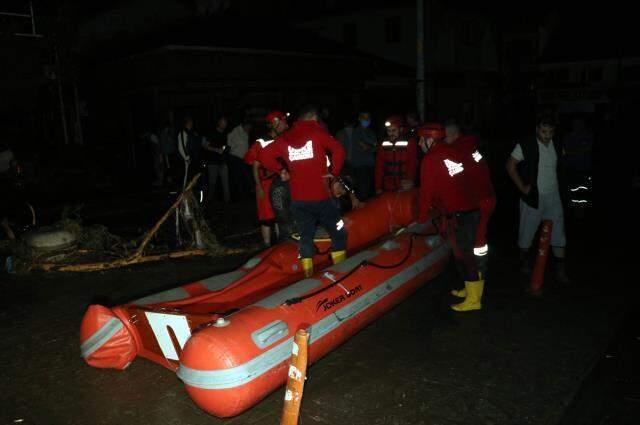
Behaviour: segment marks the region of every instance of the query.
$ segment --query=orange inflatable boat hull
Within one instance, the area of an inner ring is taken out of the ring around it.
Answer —
[[[315,362],[412,293],[419,287],[442,271],[449,257],[449,248],[439,237],[407,233],[392,239],[374,248],[363,250],[344,262],[316,274],[313,278],[300,281],[197,332],[189,339],[182,353],[177,373],[193,400],[208,413],[220,417],[234,416],[246,410],[286,382],[287,376],[298,372],[287,366],[293,347],[293,338],[298,328],[305,328],[310,332],[309,363]],[[317,291],[328,286],[326,291]]]
[[[220,417],[234,416],[246,410],[283,384],[289,374],[296,374],[287,365],[293,347],[293,337],[297,329],[306,327],[310,331],[309,362],[315,362],[440,273],[448,261],[450,249],[431,226],[413,225],[416,215],[416,192],[387,193],[371,201],[362,209],[351,213],[344,218],[349,232],[349,258],[340,264],[330,265],[327,253],[314,257],[317,272],[312,278],[303,279],[298,264],[296,243],[284,242],[256,256],[235,271],[154,295],[112,309],[95,305],[88,309],[81,327],[81,352],[86,362],[92,366],[124,369],[138,354],[177,372],[193,400],[208,413]],[[319,251],[328,250],[328,243],[318,243]]]
[[[172,370],[177,370],[180,350],[193,330],[251,304],[301,279],[303,274],[299,264],[297,243],[291,241],[285,241],[257,255],[236,270],[155,294],[112,308],[96,305],[89,306],[82,322],[80,332],[81,354],[85,361],[92,367],[124,369],[138,356],[146,358]],[[386,193],[371,200],[361,209],[348,213],[344,218],[348,233],[348,253],[352,254],[372,244],[414,221],[416,214],[416,191]],[[329,249],[330,241],[317,241],[319,254],[314,257],[315,269],[321,269],[330,264]],[[177,313],[185,318],[179,322],[165,323],[164,313]]]

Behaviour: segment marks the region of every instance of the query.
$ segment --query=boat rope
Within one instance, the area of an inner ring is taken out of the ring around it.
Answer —
[[[295,297],[288,299],[283,303],[290,306],[301,302],[309,298],[311,298],[331,288],[338,285],[349,277],[362,267],[368,267],[366,266],[382,269],[391,269],[399,267],[409,259],[413,250],[413,242],[416,237],[420,237],[433,236],[439,234],[436,232],[423,234],[415,233],[411,234],[408,250],[403,258],[395,264],[385,265],[375,263],[368,260],[363,260],[347,273],[330,284],[317,290],[299,297]]]

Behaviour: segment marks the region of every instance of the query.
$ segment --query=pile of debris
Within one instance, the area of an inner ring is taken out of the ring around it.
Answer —
[[[103,225],[83,226],[81,220],[67,217],[63,213],[63,219],[52,226],[35,230],[25,235],[13,248],[15,263],[14,268],[19,272],[35,270],[82,271],[98,271],[147,262],[198,255],[216,255],[236,253],[242,251],[223,248],[218,242],[205,220],[198,203],[193,195],[192,190],[200,175],[196,175],[173,204],[148,232],[140,238],[128,240],[112,234]],[[168,224],[171,217],[175,217],[175,228],[174,241],[171,245],[180,249],[172,249],[160,239],[159,234],[174,233],[173,227]]]

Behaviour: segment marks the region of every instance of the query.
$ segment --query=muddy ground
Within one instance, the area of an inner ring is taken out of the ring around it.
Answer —
[[[452,268],[310,368],[302,406],[301,424],[477,424],[636,423],[637,405],[628,394],[606,400],[590,387],[602,387],[594,373],[599,372],[617,336],[628,325],[635,294],[617,251],[618,244],[602,228],[599,217],[578,222],[569,229],[573,286],[559,287],[549,275],[544,298],[529,298],[522,289],[525,282],[518,269],[512,212],[498,212],[496,218],[504,225],[495,227],[483,311],[456,315],[446,309],[453,299],[438,295],[460,282]],[[244,414],[224,421],[207,415],[192,402],[175,374],[147,360],[138,359],[124,372],[91,368],[80,359],[78,337],[80,321],[89,303],[112,305],[232,269],[252,254],[231,257],[185,259],[93,274],[37,274],[0,277],[0,384],[0,423],[34,424],[279,424],[284,390],[280,389]],[[243,233],[255,225],[246,213],[252,209],[248,204],[218,218],[220,226]],[[249,245],[257,241],[255,234],[225,240],[230,245]],[[585,419],[585,406],[593,406],[596,399],[601,407]],[[603,420],[615,408],[617,422]],[[632,376],[627,374],[628,384],[635,389]]]

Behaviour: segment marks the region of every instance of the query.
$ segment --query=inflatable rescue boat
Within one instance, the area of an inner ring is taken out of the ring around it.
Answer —
[[[287,240],[253,257],[237,270],[172,289],[111,308],[98,305],[90,306],[83,319],[80,332],[81,356],[93,367],[124,369],[139,355],[177,372],[193,400],[204,410],[218,417],[234,416],[249,408],[287,381],[289,359],[296,330],[304,327],[310,332],[309,362],[313,363],[412,293],[420,286],[440,273],[448,260],[450,249],[431,226],[415,226],[417,192],[385,193],[369,201],[362,209],[350,212],[344,218],[348,231],[348,260],[336,265],[330,265],[329,255],[330,241],[317,241],[318,254],[314,258],[316,274],[305,280],[298,260],[297,243]]]

